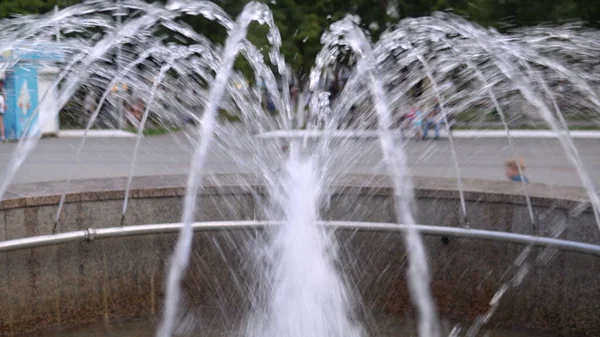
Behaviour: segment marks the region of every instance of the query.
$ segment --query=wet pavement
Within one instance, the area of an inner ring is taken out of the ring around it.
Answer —
[[[504,180],[504,161],[517,155],[525,159],[527,165],[526,174],[532,182],[577,186],[581,185],[576,169],[569,163],[558,141],[554,139],[515,139],[516,153],[512,151],[506,138],[454,139],[457,165],[453,159],[452,148],[448,139],[421,141],[410,141],[405,144],[411,174],[419,176],[444,177],[456,177],[458,165],[461,177],[497,180]],[[129,176],[136,138],[88,138],[77,165],[73,165],[80,138],[48,138],[41,141],[22,166],[12,181],[18,183],[64,180],[68,178],[79,179]],[[260,139],[250,134],[225,133],[217,141],[224,146],[212,146],[211,153],[205,164],[205,173],[241,173],[255,170],[257,161],[272,166],[280,165],[275,152],[270,155],[263,152],[261,158],[256,148],[264,148],[262,144],[275,148],[276,139]],[[134,176],[185,174],[189,172],[193,148],[188,138],[181,133],[143,138],[141,143],[134,170]],[[332,167],[336,172],[355,173],[385,173],[386,169],[382,159],[379,143],[376,139],[337,139],[330,150],[338,156],[330,156],[333,163]],[[600,140],[590,139],[575,139],[574,143],[589,174],[600,172]],[[4,170],[15,149],[17,144],[0,144],[0,169]],[[596,184],[599,178],[596,174],[592,179]]]

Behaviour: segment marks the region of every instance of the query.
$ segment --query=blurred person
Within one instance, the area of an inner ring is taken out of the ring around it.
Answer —
[[[505,162],[505,170],[507,178],[512,181],[529,183],[528,178],[524,175],[525,165],[523,160],[519,158],[515,159],[511,159]]]
[[[143,113],[144,109],[144,104],[142,100],[138,98],[138,99],[133,100],[126,105],[125,112],[125,116],[130,125],[136,128],[136,129],[140,127]]]
[[[336,80],[335,80],[331,82],[331,83],[328,90],[330,94],[330,101],[332,105],[334,101],[335,101],[338,96],[339,92],[340,94],[340,89],[339,82]]]
[[[292,107],[294,107],[297,105],[298,101],[299,89],[295,84],[291,84],[289,88],[291,100]]]
[[[142,119],[145,108],[145,102],[143,98],[141,89],[132,87],[131,89],[127,91],[126,108],[125,107],[127,118],[131,125],[138,128]]]
[[[137,121],[141,121],[144,113],[145,108],[145,104],[143,99],[141,97],[137,97],[132,103],[131,110],[133,115],[136,119]]]
[[[434,128],[435,132],[434,140],[438,140],[440,136],[440,121],[439,117],[441,110],[439,102],[437,102],[434,107],[428,114],[423,126],[423,139],[428,139],[428,133],[429,129]]]
[[[97,107],[96,96],[94,89],[90,89],[86,95],[84,99],[84,112],[81,116],[80,114],[79,122],[84,128],[87,124],[87,123],[95,111]]]
[[[267,93],[266,96],[266,108],[270,115],[274,115],[276,111],[276,107],[271,95]]]
[[[352,105],[348,113],[347,125],[347,128],[351,128],[355,123],[357,119],[358,116],[357,115],[358,113],[356,105]]]
[[[423,129],[423,115],[422,111],[418,108],[416,107],[412,107],[408,114],[406,114],[405,123],[406,126],[415,128],[416,132],[416,136],[419,138],[423,137],[422,133]]]
[[[0,87],[0,141],[5,142],[6,142],[5,134],[4,121],[4,114],[7,110],[7,102],[5,93],[2,87]]]

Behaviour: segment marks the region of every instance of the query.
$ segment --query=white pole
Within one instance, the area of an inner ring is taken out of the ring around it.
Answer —
[[[117,83],[117,92],[118,96],[117,101],[117,107],[118,129],[124,129],[124,104],[122,96],[123,95],[122,91],[123,87],[122,83]],[[121,5],[121,0],[116,0],[117,6],[117,25],[116,29],[120,29],[122,22],[123,9]],[[117,45],[116,57],[117,75],[121,72],[122,54],[122,50],[121,45]]]
[[[56,27],[56,42],[60,42],[60,22],[57,22]],[[54,10],[54,11],[56,15],[59,11],[59,9],[58,5],[55,5]]]

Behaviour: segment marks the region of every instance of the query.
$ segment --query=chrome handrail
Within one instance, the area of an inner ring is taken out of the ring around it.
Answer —
[[[91,228],[78,231],[0,241],[0,253],[75,242],[124,237],[177,233],[181,227],[181,223],[169,223],[167,224],[150,224],[120,227],[100,228]],[[413,225],[416,230],[425,235],[441,236],[504,242],[510,243],[543,247],[549,247],[591,255],[600,256],[600,245],[565,240],[552,238],[505,232],[476,229],[453,227],[422,225]],[[405,231],[410,225],[387,223],[326,221],[322,221],[317,224],[325,227],[335,229],[364,231],[369,232],[398,232]],[[221,222],[197,222],[192,225],[195,231],[212,231],[259,229],[279,224],[278,222],[260,221],[223,221]]]

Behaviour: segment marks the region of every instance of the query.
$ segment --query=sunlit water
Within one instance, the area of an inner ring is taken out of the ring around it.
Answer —
[[[506,36],[448,14],[404,20],[373,41],[358,27],[359,19],[350,16],[335,24],[322,37],[323,48],[317,58],[306,87],[294,102],[289,91],[292,76],[279,50],[282,41],[267,5],[250,2],[235,21],[211,2],[175,1],[164,6],[129,0],[114,4],[110,2],[88,2],[42,17],[24,16],[0,23],[1,52],[23,45],[56,44],[65,56],[56,85],[58,100],[52,111],[40,115],[41,124],[52,119],[79,95],[95,90],[99,104],[88,118],[86,131],[99,122],[118,126],[119,103],[131,98],[122,88],[124,83],[148,104],[135,126],[140,140],[147,123],[186,129],[195,146],[184,205],[181,234],[170,263],[164,311],[158,330],[159,337],[176,335],[176,323],[183,306],[180,284],[188,265],[193,234],[190,227],[199,204],[197,198],[206,157],[219,133],[219,113],[225,111],[254,132],[303,129],[323,131],[322,136],[309,150],[305,141],[294,142],[288,151],[277,153],[279,163],[275,170],[257,155],[255,163],[267,183],[270,200],[265,210],[268,219],[282,222],[267,245],[256,247],[256,254],[267,256],[259,289],[260,309],[248,315],[243,334],[249,336],[292,336],[335,337],[364,335],[362,324],[355,319],[353,296],[336,267],[335,243],[316,227],[322,206],[327,204],[327,184],[340,170],[331,170],[330,135],[339,128],[354,130],[377,129],[384,161],[395,190],[397,222],[414,225],[412,187],[402,137],[392,137],[389,131],[396,128],[399,116],[416,106],[429,111],[437,100],[441,108],[441,128],[449,131],[451,117],[472,109],[482,115],[493,109],[500,119],[513,155],[520,155],[511,138],[511,121],[521,118],[543,122],[558,135],[559,142],[587,191],[598,221],[600,201],[580,155],[567,132],[568,120],[582,111],[592,120],[600,109],[596,64],[599,36],[577,26],[527,29]],[[429,285],[429,274],[425,251],[418,233],[409,227],[405,241],[409,258],[408,278],[411,295],[419,314],[417,334],[422,337],[439,337],[441,329]],[[178,20],[183,15],[201,15],[224,26],[229,34],[222,49]],[[22,139],[12,157],[0,186],[1,197],[24,161],[35,147],[40,137]],[[326,90],[328,70],[344,59],[349,59],[350,76],[340,95],[331,102]],[[251,22],[267,25],[269,47],[262,51],[245,39]],[[462,196],[461,172],[452,136],[449,142],[461,198],[463,222],[467,225],[468,210]],[[238,56],[246,58],[256,78],[247,79],[233,67]],[[138,140],[130,162],[129,190],[139,146]],[[133,14],[121,23],[114,19],[115,13],[123,10]],[[279,113],[273,116],[265,108],[266,96]],[[75,166],[86,142],[84,137],[76,150]],[[168,44],[162,38],[166,29],[172,36]],[[63,34],[60,44],[54,42],[57,30]],[[60,221],[63,197],[54,220]],[[123,206],[123,217],[127,216],[127,191]],[[408,139],[414,130],[404,129],[400,130]],[[420,96],[411,92],[421,82]],[[528,197],[526,186],[522,184],[523,194]],[[261,52],[268,54],[268,63]],[[530,206],[531,221],[535,220]]]
[[[330,234],[326,234],[323,228],[317,226],[324,193],[323,171],[318,168],[318,158],[300,158],[300,152],[293,145],[285,167],[279,173],[279,181],[269,192],[275,203],[270,213],[273,218],[282,220],[282,225],[276,230],[270,246],[266,248],[267,269],[262,281],[268,288],[261,289],[265,299],[250,316],[246,329],[241,334],[251,337],[275,337],[279,336],[302,337],[306,336],[321,337],[359,337],[363,335],[362,326],[353,317],[353,299],[335,265],[335,248],[330,241]]]

